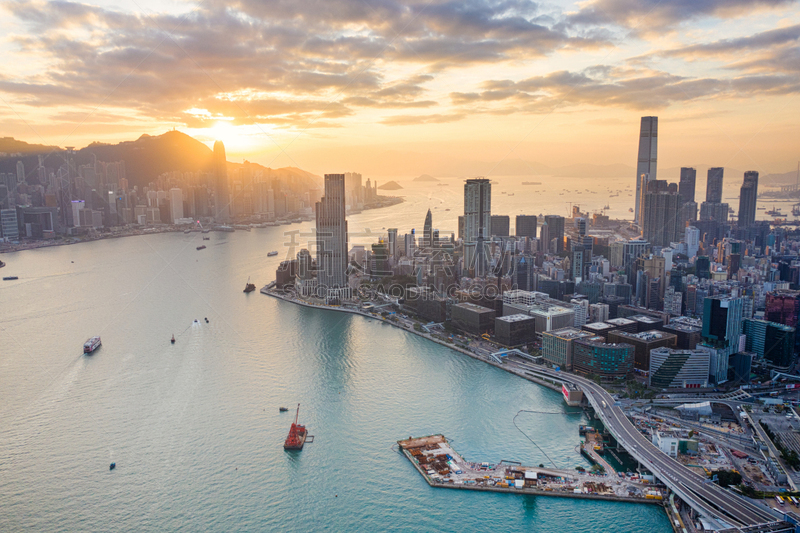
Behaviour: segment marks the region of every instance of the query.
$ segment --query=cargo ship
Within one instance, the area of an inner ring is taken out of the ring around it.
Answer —
[[[83,346],[84,350],[84,353],[91,353],[101,346],[101,340],[100,336],[94,336],[86,341]]]
[[[300,404],[298,404],[295,422],[292,425],[284,444],[284,450],[302,450],[308,436],[307,429],[302,425],[298,425],[299,409]]]

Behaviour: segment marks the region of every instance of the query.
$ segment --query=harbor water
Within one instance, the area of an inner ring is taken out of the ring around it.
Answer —
[[[248,275],[259,288],[272,280],[279,261],[286,257],[286,231],[311,228],[308,223],[215,234],[200,252],[201,233],[177,233],[130,237],[6,254],[4,273],[21,279],[0,285],[0,509],[0,531],[71,531],[408,531],[671,532],[667,517],[659,506],[432,489],[396,449],[397,439],[443,432],[466,460],[498,462],[502,459],[569,468],[586,464],[577,451],[579,424],[588,422],[582,413],[567,408],[557,393],[380,322],[349,314],[303,308],[258,293],[243,294]],[[427,195],[421,192],[402,205],[350,217],[351,231],[370,225],[385,227],[393,217],[419,210]],[[300,452],[285,452],[281,446],[300,402],[300,420],[316,438]],[[82,355],[82,342],[94,335],[102,336],[102,346],[90,356]],[[553,414],[523,413],[512,423],[521,409]]]

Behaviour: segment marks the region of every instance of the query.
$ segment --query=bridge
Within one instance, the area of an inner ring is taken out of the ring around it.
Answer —
[[[624,448],[646,468],[719,531],[772,533],[794,531],[794,526],[779,520],[769,510],[715,484],[710,484],[703,478],[656,448],[633,424],[616,404],[614,398],[604,389],[593,381],[574,375],[521,363],[521,368],[532,374],[574,384],[579,387],[607,429]]]

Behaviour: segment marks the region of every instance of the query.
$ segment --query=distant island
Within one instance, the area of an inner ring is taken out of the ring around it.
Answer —
[[[403,189],[403,187],[395,181],[390,181],[388,182],[383,184],[377,187],[378,189],[385,190],[398,190]]]
[[[423,174],[413,179],[413,181],[418,182],[434,182],[439,181],[438,179],[434,177],[427,174]]]

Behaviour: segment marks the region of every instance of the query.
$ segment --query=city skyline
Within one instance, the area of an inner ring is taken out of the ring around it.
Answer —
[[[797,71],[790,59],[796,53],[800,8],[795,1],[772,0],[666,5],[606,0],[583,2],[560,1],[545,5],[523,4],[514,8],[485,1],[466,5],[387,2],[371,10],[351,9],[346,1],[316,11],[303,4],[281,5],[267,14],[259,5],[241,1],[223,12],[215,3],[145,3],[125,9],[103,1],[92,4],[23,1],[5,4],[0,14],[4,74],[0,79],[5,136],[61,146],[132,140],[142,133],[157,134],[173,127],[199,137],[209,146],[222,139],[233,160],[247,159],[269,166],[297,166],[321,174],[334,168],[357,168],[374,175],[388,175],[411,154],[433,169],[448,160],[485,162],[489,170],[512,160],[560,167],[571,164],[632,164],[629,122],[650,113],[673,125],[660,131],[661,168],[711,164],[759,171],[761,175],[792,170],[798,157],[790,140],[797,137]],[[579,131],[582,150],[573,149]]]

